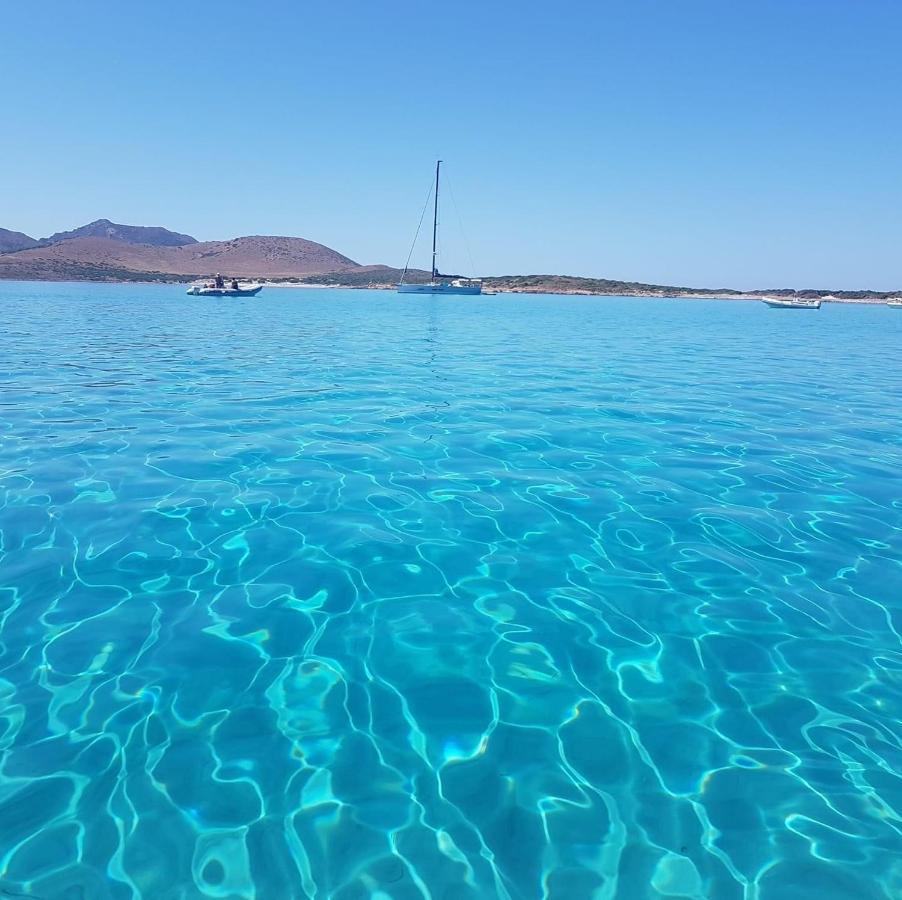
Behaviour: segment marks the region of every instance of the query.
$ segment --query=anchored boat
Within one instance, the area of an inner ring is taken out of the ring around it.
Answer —
[[[253,284],[244,287],[240,286],[234,287],[220,287],[205,285],[193,285],[185,292],[189,295],[198,296],[225,297],[247,297],[254,296],[262,290],[263,284]]]
[[[902,309],[902,297],[895,297],[888,299],[886,306],[893,308]]]
[[[410,256],[397,289],[400,293],[475,295],[482,294],[482,285],[481,280],[456,276],[444,275],[437,270],[437,249],[439,194],[439,186],[441,159],[436,162],[435,182],[431,281],[425,284],[415,283],[404,283],[408,272]]]
[[[794,297],[792,298],[763,298],[763,302],[771,308],[792,309],[820,309],[821,301],[818,299],[800,298]]]

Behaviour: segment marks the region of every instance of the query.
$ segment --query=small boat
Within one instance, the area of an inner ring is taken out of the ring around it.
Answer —
[[[262,290],[263,284],[255,284],[244,287],[240,286],[236,288],[228,287],[224,287],[220,288],[203,285],[193,285],[185,292],[189,295],[198,296],[225,297],[245,297],[254,296]]]
[[[763,298],[762,302],[772,308],[791,309],[820,309],[822,300],[816,299],[792,297],[793,298]]]
[[[888,307],[902,309],[902,297],[895,297],[889,299],[886,304]]]
[[[404,283],[408,272],[410,257],[404,269],[400,282],[397,287],[398,293],[434,294],[477,295],[482,294],[482,284],[479,279],[467,278],[445,275],[439,272],[436,264],[437,252],[440,166],[442,161],[438,160],[436,164],[435,181],[431,280],[427,283]]]

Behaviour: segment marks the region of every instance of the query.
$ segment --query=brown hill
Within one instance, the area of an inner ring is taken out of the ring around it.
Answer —
[[[237,275],[256,275],[270,277],[289,277],[295,274],[316,274],[358,268],[358,263],[330,248],[318,243],[301,238],[274,236],[248,236],[220,242],[208,242],[182,248],[182,257],[190,255],[194,261],[188,271],[203,274],[214,271]]]
[[[131,243],[108,237],[80,237],[45,246],[0,255],[0,278],[41,279],[54,280],[96,278],[139,280],[145,275],[156,279],[167,276],[177,277],[208,276],[218,272],[235,277],[290,277],[353,270],[359,266],[353,260],[321,244],[300,238],[260,236],[249,236],[226,241],[197,243],[181,246],[159,246]]]
[[[38,246],[38,241],[23,233],[0,228],[0,254],[9,253]]]

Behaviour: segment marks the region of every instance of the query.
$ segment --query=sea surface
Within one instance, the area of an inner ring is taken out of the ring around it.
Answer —
[[[772,310],[757,302],[520,296],[422,298],[385,292],[267,289],[257,299],[186,298],[184,287],[0,283],[0,895],[58,900],[539,899],[565,900],[899,900],[902,881],[902,311],[827,303],[819,312]]]

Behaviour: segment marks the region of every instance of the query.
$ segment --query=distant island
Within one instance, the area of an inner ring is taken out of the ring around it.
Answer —
[[[39,240],[20,232],[0,228],[0,279],[46,281],[155,282],[187,282],[219,272],[230,277],[263,280],[273,284],[381,289],[396,287],[402,271],[388,265],[363,265],[320,243],[301,238],[278,236],[244,236],[225,241],[198,242],[194,237],[159,227],[119,225],[104,218]],[[710,289],[562,275],[510,275],[483,278],[484,287],[501,292],[664,297],[735,298],[770,296],[795,296],[841,301],[875,302],[899,295],[902,291],[891,292],[780,288],[745,291],[728,288]],[[409,281],[421,282],[429,280],[429,272],[411,269],[406,276]]]

